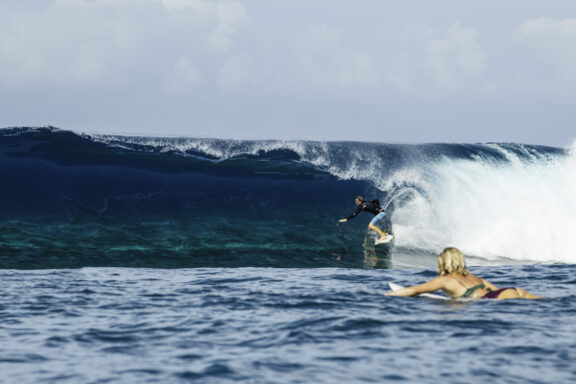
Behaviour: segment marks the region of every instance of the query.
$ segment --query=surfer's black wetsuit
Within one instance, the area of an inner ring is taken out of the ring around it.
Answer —
[[[347,219],[348,220],[349,220],[357,216],[360,212],[361,211],[366,211],[376,215],[384,211],[381,207],[379,201],[380,200],[369,200],[367,201],[363,201],[357,208]]]

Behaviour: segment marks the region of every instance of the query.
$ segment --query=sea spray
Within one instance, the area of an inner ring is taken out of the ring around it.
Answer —
[[[445,158],[421,170],[419,179],[411,174],[411,182],[417,184],[426,191],[426,199],[416,199],[394,212],[394,228],[397,238],[397,245],[420,248],[439,247],[447,245],[458,246],[469,254],[488,259],[508,258],[538,262],[576,262],[576,254],[573,239],[573,229],[576,225],[576,159],[573,146],[568,157],[551,157],[524,151],[525,158],[501,145],[497,147],[506,156],[507,162],[480,159],[470,160]],[[404,178],[401,174],[395,178]]]

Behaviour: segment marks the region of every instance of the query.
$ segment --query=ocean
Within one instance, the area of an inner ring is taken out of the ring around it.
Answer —
[[[308,383],[441,382],[572,383],[576,381],[576,251],[571,238],[576,222],[576,155],[574,149],[509,143],[416,145],[348,142],[261,141],[87,135],[50,127],[42,128],[6,128],[0,132],[0,383],[160,383],[179,382]],[[436,276],[436,257],[445,246],[456,246],[465,252],[471,271],[500,286],[519,286],[547,298],[540,300],[458,302],[384,296],[390,282],[411,286]],[[371,215],[364,213],[347,223],[337,223],[352,212],[356,195],[379,200],[388,212],[383,226],[396,236],[391,244],[374,246],[375,234],[366,228]]]

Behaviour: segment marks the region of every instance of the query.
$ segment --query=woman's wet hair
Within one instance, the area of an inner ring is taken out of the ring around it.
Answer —
[[[452,247],[448,247],[442,251],[438,259],[438,272],[440,276],[442,276],[455,273],[455,274],[468,275],[468,270],[462,253],[459,249]]]

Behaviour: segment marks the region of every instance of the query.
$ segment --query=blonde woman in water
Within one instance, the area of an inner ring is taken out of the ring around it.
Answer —
[[[407,287],[397,291],[386,293],[386,295],[393,296],[409,296],[442,290],[454,298],[479,298],[502,299],[513,299],[517,298],[530,299],[542,298],[530,293],[523,289],[515,287],[499,288],[487,281],[479,277],[468,272],[462,252],[456,248],[451,247],[446,249],[439,255],[438,262],[438,270],[439,276],[425,283],[415,286]]]

